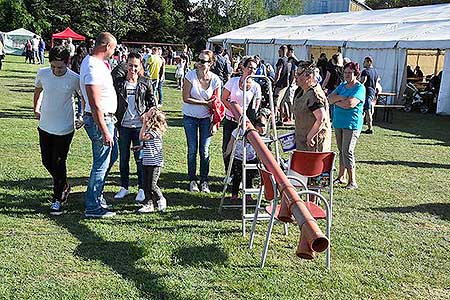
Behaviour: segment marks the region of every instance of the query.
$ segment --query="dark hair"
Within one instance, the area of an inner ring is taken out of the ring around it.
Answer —
[[[294,49],[292,45],[287,45],[287,47],[288,53],[290,51],[294,51]]]
[[[373,63],[373,61],[372,57],[368,56],[367,57],[366,56],[364,60],[369,61],[367,62]]]
[[[136,52],[133,52],[129,53],[129,54],[127,58],[127,60],[133,59],[137,59],[141,61],[142,57],[141,54],[140,54]]]
[[[344,70],[348,68],[352,70],[354,75],[357,76],[361,75],[360,74],[360,68],[358,63],[352,62],[350,62],[346,64],[345,63]]]
[[[279,50],[282,50],[284,52],[288,50],[286,49],[288,49],[286,45],[281,45],[283,46],[280,46]]]
[[[255,61],[254,57],[251,56],[249,57],[248,58],[244,60],[243,65],[243,67],[247,67],[249,64],[249,63],[253,62],[253,63],[257,64],[256,59]]]
[[[223,47],[220,45],[215,45],[214,52],[217,54],[221,54],[223,50]]]
[[[68,64],[70,56],[70,52],[69,51],[66,47],[62,46],[59,45],[52,48],[49,52],[49,62],[56,61],[61,61],[67,64]]]

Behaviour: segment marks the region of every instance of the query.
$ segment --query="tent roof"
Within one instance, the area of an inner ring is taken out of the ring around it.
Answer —
[[[365,11],[309,15],[291,16],[281,15],[238,29],[210,38],[208,42],[249,43],[266,43],[321,46],[342,46],[360,48],[392,48],[397,45],[402,48],[421,49],[443,49],[450,48],[450,4],[433,5]]]
[[[52,39],[66,39],[70,37],[71,38],[74,40],[85,40],[85,37],[75,32],[69,27],[68,27],[63,31],[58,33],[52,34]]]
[[[28,30],[23,28],[20,28],[15,30],[5,33],[8,35],[19,36],[32,36],[36,35],[36,34]]]

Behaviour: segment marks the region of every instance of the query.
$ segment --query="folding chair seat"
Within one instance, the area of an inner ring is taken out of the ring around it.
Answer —
[[[295,182],[300,181],[307,185],[308,189],[321,193],[324,189],[328,194],[328,201],[330,205],[330,209],[332,212],[333,194],[333,183],[335,152],[313,152],[296,150],[292,152],[289,162],[289,165],[287,173],[290,180],[295,180],[292,185],[296,186]],[[325,219],[325,212],[320,210],[312,204],[306,202],[306,204],[315,219]]]

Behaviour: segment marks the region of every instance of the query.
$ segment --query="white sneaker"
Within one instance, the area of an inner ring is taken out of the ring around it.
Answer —
[[[143,189],[139,189],[135,199],[135,201],[139,202],[143,202],[145,199],[145,193]]]
[[[129,191],[123,187],[121,187],[119,191],[114,197],[114,199],[123,199],[125,196],[129,194]]]
[[[206,181],[202,183],[201,184],[201,192],[208,193],[210,193],[210,190],[207,182]]]
[[[150,213],[155,211],[154,208],[153,204],[152,203],[150,204],[142,205],[144,206],[139,209],[138,208],[138,213]]]
[[[167,207],[167,202],[165,198],[161,198],[158,202],[157,200],[158,206],[158,211],[162,212],[166,212],[165,211]]]
[[[101,202],[100,200],[100,205],[103,209],[107,210],[112,208],[112,205],[108,205],[105,199],[105,198],[102,197]]]
[[[196,181],[191,181],[189,187],[190,192],[199,192],[199,189]]]

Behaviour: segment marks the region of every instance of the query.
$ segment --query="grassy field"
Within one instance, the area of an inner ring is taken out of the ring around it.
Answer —
[[[294,254],[298,239],[298,229],[291,227],[289,236],[282,235],[282,226],[276,226],[264,270],[258,267],[266,224],[259,224],[254,250],[247,250],[247,239],[240,235],[240,215],[238,211],[226,210],[221,216],[217,212],[223,175],[221,155],[221,132],[212,141],[211,194],[192,194],[187,192],[186,142],[182,126],[181,97],[173,81],[166,81],[164,110],[168,115],[170,127],[165,138],[165,166],[160,182],[169,206],[166,214],[136,215],[135,191],[123,201],[113,202],[117,217],[107,220],[87,220],[83,218],[83,198],[91,163],[91,146],[84,129],[76,132],[68,159],[69,180],[74,188],[64,215],[55,218],[48,215],[51,193],[51,180],[40,161],[37,127],[32,111],[33,81],[38,67],[22,63],[24,58],[7,56],[0,74],[0,299],[177,299],[181,300],[218,299],[450,299],[450,118],[412,113],[396,113],[393,124],[377,123],[374,136],[362,135],[357,146],[357,173],[360,189],[353,191],[336,188],[332,234],[332,266],[330,272],[325,269],[325,254],[312,261],[299,260]],[[117,162],[106,187],[106,198],[111,199],[120,186]]]

